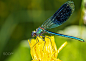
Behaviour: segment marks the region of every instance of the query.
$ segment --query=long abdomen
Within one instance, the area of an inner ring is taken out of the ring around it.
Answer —
[[[61,34],[52,32],[47,30],[44,30],[48,33],[53,34],[59,36],[65,37],[78,40],[82,42],[84,42],[84,40],[83,39],[71,36]]]

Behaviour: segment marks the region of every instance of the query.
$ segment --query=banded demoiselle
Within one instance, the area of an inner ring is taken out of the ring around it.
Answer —
[[[40,36],[44,33],[55,34],[53,35],[61,36],[74,39],[78,40],[82,42],[84,42],[84,40],[83,39],[71,36],[61,34],[52,32],[45,29],[49,29],[57,27],[63,24],[71,15],[74,11],[74,2],[72,1],[68,1],[62,5],[55,13],[55,14],[45,21],[40,27],[35,30],[37,31],[32,31],[32,35],[31,33],[32,37],[36,36]]]

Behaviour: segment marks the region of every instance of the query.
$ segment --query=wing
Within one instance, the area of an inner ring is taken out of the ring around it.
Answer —
[[[71,15],[73,13],[74,9],[74,3],[72,1],[68,1],[62,5],[56,12],[56,13],[44,22],[41,26],[41,27],[45,29],[49,29],[57,27],[64,23]]]

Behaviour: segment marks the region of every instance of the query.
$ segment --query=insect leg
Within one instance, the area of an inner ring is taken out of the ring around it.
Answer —
[[[51,39],[49,37],[41,35],[43,37],[49,38],[51,43],[52,46],[52,44]],[[44,44],[45,47],[46,40]],[[43,50],[44,48],[43,46]]]

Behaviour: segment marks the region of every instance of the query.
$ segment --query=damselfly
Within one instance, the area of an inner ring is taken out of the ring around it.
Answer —
[[[65,37],[74,39],[78,40],[82,42],[84,42],[84,40],[83,39],[71,36],[61,34],[52,32],[45,29],[49,29],[57,27],[64,23],[71,15],[73,13],[74,9],[74,5],[73,1],[68,1],[62,5],[56,12],[56,13],[44,22],[40,27],[35,30],[37,31],[32,31],[32,35],[31,33],[32,37],[36,36],[40,36],[44,33],[46,32],[47,33],[56,35]]]

